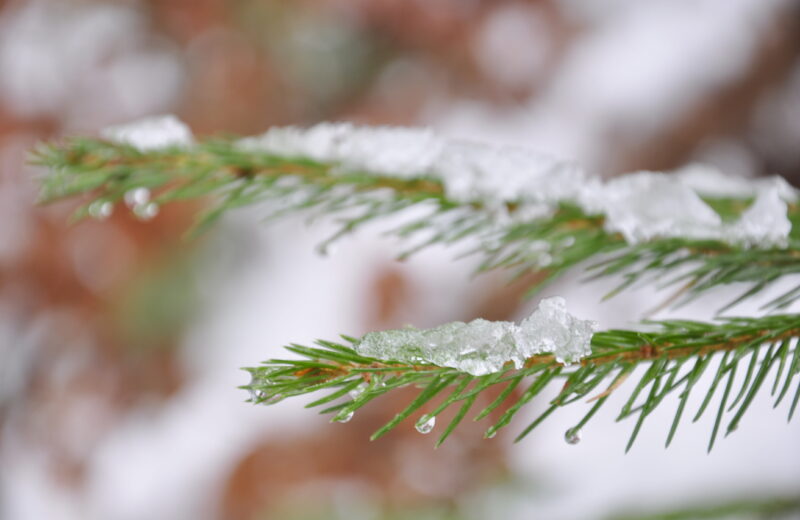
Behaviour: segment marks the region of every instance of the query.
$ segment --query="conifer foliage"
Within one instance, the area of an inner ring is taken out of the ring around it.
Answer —
[[[322,125],[309,129],[274,129],[257,138],[224,137],[196,142],[184,125],[169,116],[107,130],[100,139],[75,138],[37,148],[33,161],[48,168],[41,180],[43,202],[72,198],[83,201],[75,216],[102,219],[127,205],[139,219],[151,219],[162,205],[202,197],[209,207],[190,234],[200,233],[230,209],[257,204],[270,218],[296,212],[340,221],[340,231],[324,244],[369,223],[418,205],[425,213],[390,231],[404,243],[401,258],[434,244],[461,244],[480,258],[479,270],[508,269],[515,276],[539,270],[549,281],[578,265],[592,277],[615,277],[622,281],[608,297],[636,284],[649,283],[675,287],[671,304],[681,305],[714,287],[743,282],[747,288],[737,299],[719,305],[721,312],[800,272],[797,193],[780,178],[753,181],[733,180],[699,164],[671,174],[639,172],[605,183],[585,174],[577,165],[524,150],[448,141],[424,130]],[[479,320],[447,324],[428,330],[405,329],[286,347],[287,359],[273,359],[251,368],[252,382],[245,386],[255,404],[271,404],[293,396],[311,394],[318,396],[310,405],[344,423],[370,401],[404,386],[418,387],[417,397],[371,436],[377,439],[409,418],[421,433],[437,432],[440,445],[465,418],[487,419],[486,438],[509,425],[518,412],[536,397],[549,405],[530,425],[515,425],[516,440],[522,439],[552,413],[579,400],[593,403],[587,414],[565,434],[567,442],[577,442],[584,427],[614,392],[627,397],[617,416],[633,424],[627,448],[631,448],[646,418],[663,402],[672,402],[676,412],[665,442],[670,444],[681,422],[711,413],[714,419],[708,447],[737,428],[759,391],[773,394],[775,406],[785,403],[791,420],[800,399],[800,315],[784,313],[800,296],[800,286],[788,287],[764,306],[768,313],[760,317],[722,318],[708,322],[670,320],[646,322],[632,330],[595,331],[597,326],[568,313],[561,302],[541,302],[539,310],[520,324]],[[436,424],[436,417],[452,406],[456,411],[447,424]],[[689,396],[703,391],[700,408],[688,410]],[[711,374],[711,387],[695,388],[703,374]],[[545,396],[557,380],[561,391]]]

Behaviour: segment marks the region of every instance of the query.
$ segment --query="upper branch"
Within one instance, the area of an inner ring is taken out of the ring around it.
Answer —
[[[553,279],[566,269],[598,255],[612,255],[593,268],[598,276],[623,274],[622,289],[638,281],[673,273],[680,274],[667,282],[681,285],[683,302],[715,286],[737,282],[750,284],[741,298],[753,296],[783,276],[800,272],[800,241],[793,230],[784,247],[752,248],[716,240],[683,237],[655,237],[639,243],[629,243],[623,233],[609,230],[606,214],[592,214],[567,199],[554,205],[550,211],[531,211],[531,205],[519,200],[489,201],[479,198],[470,201],[452,199],[443,180],[431,175],[399,177],[343,168],[339,164],[298,157],[290,158],[237,145],[234,139],[213,140],[188,147],[173,147],[144,151],[128,145],[93,139],[72,139],[58,145],[41,146],[35,153],[34,162],[48,167],[50,173],[42,178],[42,201],[48,201],[81,195],[89,199],[78,211],[78,215],[102,217],[135,189],[153,190],[152,206],[185,199],[206,198],[210,207],[195,228],[202,231],[228,210],[269,200],[270,216],[299,211],[341,215],[342,227],[330,240],[352,231],[367,222],[383,218],[419,203],[428,208],[428,213],[393,230],[401,238],[414,240],[402,257],[434,243],[452,244],[470,238],[476,242],[475,251],[483,257],[479,269],[510,268],[517,274],[532,270],[545,271]],[[736,219],[747,207],[747,199],[707,199],[726,220]],[[783,309],[800,297],[800,284],[785,292],[767,305]],[[793,222],[800,219],[798,205],[790,204],[788,218]]]

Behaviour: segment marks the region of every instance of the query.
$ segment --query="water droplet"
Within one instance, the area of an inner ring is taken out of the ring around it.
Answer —
[[[568,444],[573,445],[580,443],[581,437],[580,430],[576,428],[571,428],[566,431],[565,435],[565,439]]]
[[[144,204],[134,206],[133,211],[137,218],[144,221],[149,220],[153,218],[157,215],[159,211],[159,206],[153,202],[149,202]]]
[[[138,206],[145,206],[150,200],[150,193],[149,189],[143,187],[139,187],[127,191],[124,196],[125,203],[132,209]]]
[[[354,411],[350,411],[346,412],[341,412],[335,416],[333,417],[332,422],[346,423],[348,422],[352,419],[354,415]]]
[[[416,422],[415,427],[418,432],[423,434],[427,434],[431,432],[435,426],[436,420],[436,416],[424,415]]]
[[[113,203],[109,201],[105,200],[96,200],[89,205],[88,210],[89,215],[94,218],[98,220],[104,220],[111,216],[113,212]]]
[[[368,386],[364,381],[357,386],[353,389],[349,391],[349,394],[352,399],[355,400],[359,397],[365,392],[368,387]]]
[[[491,428],[485,433],[485,437],[489,439],[493,438],[496,436],[497,432],[497,430],[493,428]]]

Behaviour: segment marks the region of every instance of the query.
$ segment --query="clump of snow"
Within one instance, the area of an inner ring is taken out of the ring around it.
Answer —
[[[429,129],[380,126],[375,128],[365,127],[353,127],[345,138],[340,141],[336,160],[340,162],[346,170],[361,170],[371,172],[386,172],[397,177],[416,177],[427,175],[434,167],[435,162],[445,144],[441,138]]]
[[[558,361],[564,363],[571,363],[591,354],[591,339],[598,326],[597,322],[589,320],[582,320],[570,314],[566,309],[566,303],[563,297],[552,297],[542,300],[539,304],[537,310],[522,322],[516,334],[518,347],[522,357],[526,358],[539,353],[552,352]]]
[[[636,243],[645,242],[657,237],[680,237],[700,239],[718,237],[722,224],[720,216],[692,189],[673,176],[651,172],[638,172],[613,179],[606,184],[599,195],[606,215],[605,228],[608,232],[620,232],[628,243]]]
[[[624,175],[610,181],[597,193],[597,201],[606,217],[605,228],[608,232],[620,232],[628,243],[635,244],[661,237],[673,237],[716,240],[739,246],[765,248],[786,246],[791,227],[787,203],[797,199],[797,191],[780,177],[750,180],[726,176],[713,167],[695,164],[671,174],[640,172]],[[718,214],[699,195],[710,197],[756,197],[754,202],[734,223],[723,223]]]
[[[727,242],[739,244],[750,247],[785,247],[791,230],[791,223],[787,216],[788,208],[779,186],[773,186],[761,189],[752,205],[745,211],[737,221],[726,228],[724,238]]]
[[[517,368],[521,368],[527,358],[537,354],[552,353],[560,363],[572,363],[591,353],[591,337],[598,327],[596,322],[577,318],[568,312],[563,298],[554,297],[542,300],[535,311],[519,325],[511,322],[477,319],[468,323],[454,322],[425,330],[410,328],[370,333],[365,335],[355,347],[359,354],[384,360],[411,363],[424,362],[457,369],[478,376],[499,371],[510,361]]]
[[[262,135],[241,140],[239,146],[246,149],[262,151],[284,157],[300,157],[339,164],[343,172],[368,172],[401,177],[419,177],[428,174],[445,142],[429,129],[382,126],[371,127],[359,126],[349,123],[322,123],[306,129],[298,127],[272,128]]]
[[[743,198],[756,196],[762,190],[774,187],[781,199],[787,202],[794,202],[798,199],[797,190],[790,185],[786,180],[778,176],[753,179],[727,174],[714,166],[702,163],[691,163],[674,171],[672,175],[676,176],[681,182],[702,196],[713,198]]]
[[[243,149],[262,151],[280,156],[296,158],[308,158],[320,161],[334,161],[339,140],[353,127],[348,123],[322,123],[307,129],[292,126],[272,128],[262,135],[243,139],[237,143]]]
[[[193,142],[193,135],[188,126],[173,115],[164,115],[141,119],[127,124],[108,127],[101,131],[102,137],[116,143],[130,145],[142,151],[149,151],[161,149],[173,146],[190,146]]]
[[[480,201],[492,206],[509,202],[547,202],[551,203],[578,198],[586,180],[586,175],[577,163],[562,160],[527,149],[515,147],[498,147],[464,141],[451,141],[445,145],[431,167],[432,172],[443,181],[446,197],[458,202],[469,202]]]

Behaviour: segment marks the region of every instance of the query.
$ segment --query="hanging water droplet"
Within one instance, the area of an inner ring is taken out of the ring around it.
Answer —
[[[348,422],[352,419],[354,415],[354,411],[350,411],[346,412],[343,411],[336,415],[332,420],[332,422],[335,422],[344,423]]]
[[[422,434],[426,434],[430,433],[433,429],[435,425],[436,421],[436,417],[431,415],[424,415],[416,422],[415,427],[418,432]]]
[[[254,387],[262,383],[262,378],[258,376],[255,372],[251,372],[250,386],[248,389],[250,396],[250,400],[255,403],[261,402],[265,395],[264,391]]]
[[[355,400],[359,397],[365,392],[368,387],[368,386],[364,381],[357,386],[353,389],[349,391],[349,394],[352,399]]]
[[[581,437],[580,430],[577,428],[571,428],[566,431],[565,435],[565,439],[568,444],[573,445],[580,443]]]
[[[98,220],[104,220],[111,216],[113,212],[113,203],[109,201],[100,199],[91,203],[88,208],[88,212],[90,216]]]
[[[149,189],[143,187],[139,187],[127,191],[124,196],[125,203],[132,209],[136,208],[138,206],[145,206],[150,200],[150,193]]]
[[[134,206],[133,211],[137,218],[144,221],[149,220],[153,218],[157,215],[159,211],[159,206],[153,202],[149,202],[144,204]]]
[[[485,433],[485,437],[489,439],[493,438],[496,436],[497,432],[497,430],[493,428],[491,428]]]

